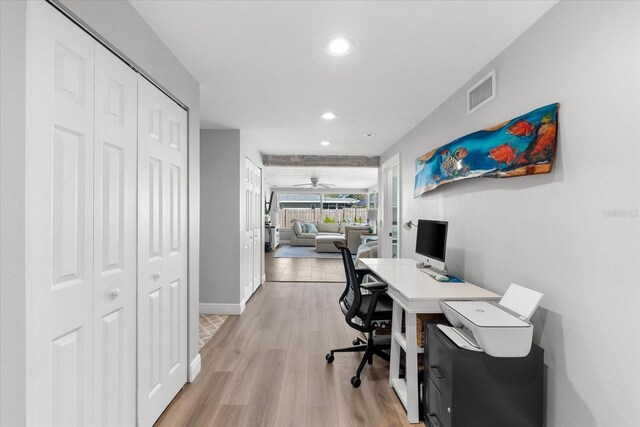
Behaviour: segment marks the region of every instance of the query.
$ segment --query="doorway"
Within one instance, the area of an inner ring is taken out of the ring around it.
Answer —
[[[396,154],[382,165],[381,170],[382,180],[380,188],[381,192],[381,218],[379,224],[381,229],[378,234],[380,243],[379,251],[382,258],[396,258],[400,256],[399,244],[400,240],[399,227],[398,227],[400,216],[400,171],[399,154]]]

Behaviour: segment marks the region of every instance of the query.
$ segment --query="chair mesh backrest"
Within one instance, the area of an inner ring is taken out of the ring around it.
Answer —
[[[352,311],[350,307],[359,307],[361,302],[361,295],[359,286],[357,281],[357,277],[351,253],[345,245],[338,248],[341,252],[345,271],[346,283],[346,288],[341,300],[347,310]]]

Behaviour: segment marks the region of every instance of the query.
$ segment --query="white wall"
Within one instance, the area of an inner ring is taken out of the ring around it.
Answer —
[[[24,241],[24,184],[25,155],[24,151],[25,129],[26,63],[26,14],[27,2],[23,0],[9,1],[1,0],[0,5],[1,78],[0,83],[1,95],[0,198],[1,206],[0,229],[2,236],[0,243],[0,314],[1,318],[0,333],[0,425],[14,426],[24,425],[26,418],[26,391],[24,381],[26,370],[24,355],[26,344],[25,316]],[[199,84],[182,65],[127,1],[63,1],[64,5],[139,66],[189,107],[189,189],[190,193],[189,230],[189,318],[188,357],[191,362],[198,354],[198,305],[199,169]]]
[[[500,294],[513,282],[544,292],[543,304],[534,317],[535,341],[545,349],[546,379],[546,418],[548,426],[636,426],[640,417],[640,336],[635,330],[639,323],[640,199],[640,147],[637,124],[640,114],[640,2],[560,2],[478,74],[383,155],[382,162],[399,152],[401,161],[402,197],[402,222],[424,218],[449,220],[448,265],[452,272]],[[505,179],[475,179],[449,184],[413,199],[413,175],[415,158],[458,137],[517,116],[552,102],[560,102],[558,152],[552,174]],[[468,117],[465,111],[465,92],[471,85],[495,66],[497,75],[497,98]],[[401,230],[401,254],[409,257],[414,254],[415,230]]]
[[[25,288],[25,242],[24,238],[25,220],[25,178],[24,173],[25,157],[26,45],[26,8],[24,0],[16,1],[0,1],[0,207],[0,405],[0,426],[24,425],[26,421],[26,389],[24,381],[26,371],[25,356],[26,340],[25,317],[26,313]]]

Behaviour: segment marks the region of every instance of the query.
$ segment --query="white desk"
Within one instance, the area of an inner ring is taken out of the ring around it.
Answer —
[[[390,363],[389,383],[395,390],[406,409],[410,423],[419,423],[417,354],[425,351],[417,346],[416,337],[416,313],[442,313],[438,300],[458,300],[481,299],[487,300],[498,299],[499,295],[469,283],[457,283],[439,282],[415,267],[417,261],[407,258],[388,259],[384,258],[364,258],[359,260],[388,285],[387,294],[393,299],[392,336]],[[406,379],[399,378],[400,358],[400,347],[406,351]],[[401,333],[402,311],[405,315],[405,334]]]

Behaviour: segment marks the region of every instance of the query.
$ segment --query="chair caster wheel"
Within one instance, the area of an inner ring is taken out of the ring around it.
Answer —
[[[326,354],[325,358],[328,364],[332,363],[334,360],[334,355],[330,353]]]
[[[361,381],[359,377],[353,376],[350,381],[353,388],[357,388],[361,385]]]
[[[352,342],[352,345],[356,346],[360,344],[360,340],[356,338],[356,340],[355,338]]]

